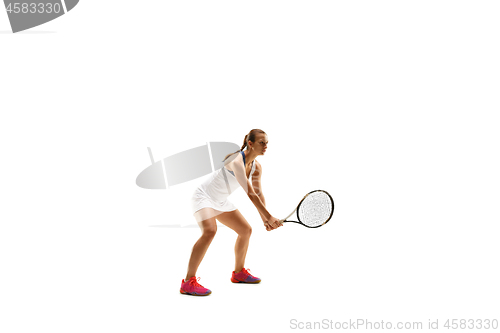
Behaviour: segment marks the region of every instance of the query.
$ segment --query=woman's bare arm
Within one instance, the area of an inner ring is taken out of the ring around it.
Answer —
[[[226,164],[226,166],[229,170],[233,171],[238,182],[247,194],[249,198],[255,206],[260,214],[268,221],[272,216],[266,208],[264,204],[259,197],[248,178],[246,178],[246,174],[242,156],[239,153],[238,156],[231,161]]]

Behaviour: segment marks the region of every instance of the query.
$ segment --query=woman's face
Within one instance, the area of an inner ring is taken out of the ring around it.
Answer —
[[[252,149],[259,155],[264,155],[267,149],[268,139],[267,135],[262,133],[257,133],[259,134],[256,134],[255,142],[252,142]]]

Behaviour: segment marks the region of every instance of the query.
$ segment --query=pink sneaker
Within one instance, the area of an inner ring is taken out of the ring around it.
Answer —
[[[211,294],[211,290],[205,288],[201,285],[198,282],[200,278],[199,277],[197,278],[193,276],[187,282],[183,279],[181,284],[180,293],[185,294],[197,296],[206,296],[210,294]]]
[[[250,274],[249,270],[243,268],[239,273],[235,274],[234,270],[232,273],[231,281],[234,283],[257,283],[261,282],[261,279],[254,276]]]

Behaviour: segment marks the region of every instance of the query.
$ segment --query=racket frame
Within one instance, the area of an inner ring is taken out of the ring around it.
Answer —
[[[331,218],[333,214],[334,210],[334,203],[333,199],[329,193],[323,190],[313,190],[305,195],[295,209],[285,218],[279,221],[282,223],[289,222],[301,224],[309,228],[317,228],[322,226],[326,224]],[[328,196],[331,201],[332,205],[332,209],[330,215],[326,221],[321,224],[317,226],[309,226],[301,222],[300,222],[300,218],[297,213],[297,218],[299,221],[288,221],[287,219],[293,214],[297,211],[298,211],[303,201],[311,194],[317,192],[323,192]]]

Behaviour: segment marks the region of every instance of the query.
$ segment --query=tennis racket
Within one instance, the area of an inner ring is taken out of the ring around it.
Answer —
[[[315,190],[305,195],[293,212],[279,222],[289,222],[298,223],[310,228],[316,228],[324,225],[331,219],[334,209],[334,202],[331,196],[326,191],[320,190]],[[288,220],[296,211],[297,221]]]

